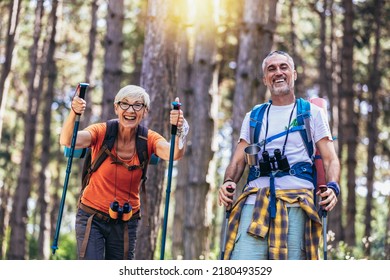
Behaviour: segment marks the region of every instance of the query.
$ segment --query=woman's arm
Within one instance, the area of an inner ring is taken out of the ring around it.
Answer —
[[[77,114],[82,114],[85,110],[86,104],[85,100],[82,99],[77,96],[75,96],[72,101],[72,109],[63,124],[60,135],[60,144],[65,146],[70,147],[72,139],[75,121],[76,121]],[[87,131],[78,131],[77,134],[75,149],[89,147],[91,143],[91,134]]]

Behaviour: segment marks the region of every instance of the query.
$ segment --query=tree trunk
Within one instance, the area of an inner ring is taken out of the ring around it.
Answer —
[[[7,184],[7,182],[4,182],[0,189],[0,202],[1,200],[0,207],[0,260],[4,259],[5,255],[6,247],[6,231],[9,219],[9,214],[8,205],[10,197],[10,184]]]
[[[89,34],[89,46],[87,56],[86,68],[85,77],[85,82],[89,84],[88,91],[93,92],[94,88],[95,89],[93,68],[95,59],[95,55],[97,32],[97,11],[99,7],[99,0],[93,0],[91,4],[91,22]],[[94,106],[92,102],[92,94],[87,93],[84,98],[87,104],[85,111],[80,121],[80,128],[82,129],[88,126],[91,122],[92,118],[92,114]],[[82,170],[84,161],[85,160],[81,160],[77,162],[79,168],[77,169]]]
[[[19,17],[21,6],[21,1],[14,0],[16,1],[10,1],[8,5],[9,14],[8,23],[5,41],[5,52],[0,54],[5,58],[2,64],[0,79],[0,144],[3,133],[2,129],[3,127],[3,117],[5,113],[9,85],[9,81],[8,77],[11,70],[14,49],[17,38],[17,30],[19,22]],[[0,208],[0,259],[5,258],[6,244],[6,230],[8,223],[9,217],[8,204],[10,196],[10,184],[5,181],[0,184],[0,199],[1,203]],[[9,163],[11,160],[11,155],[9,147],[6,148],[7,153],[5,158]],[[1,26],[0,31],[2,31],[3,26]]]
[[[5,111],[7,100],[8,88],[6,85],[7,78],[11,70],[12,61],[13,57],[13,52],[15,47],[15,43],[17,35],[17,29],[19,21],[19,17],[21,6],[21,0],[14,0],[9,2],[9,14],[7,35],[6,39],[5,54],[4,56],[5,60],[2,64],[2,67],[0,77],[0,142],[1,144],[1,139],[3,123],[3,118]]]
[[[334,143],[337,154],[340,155],[339,151],[340,145],[338,134],[339,122],[339,108],[338,104],[340,103],[339,93],[337,84],[337,80],[340,74],[338,70],[338,50],[337,43],[335,33],[336,28],[335,25],[334,4],[334,0],[329,0],[330,22],[330,64],[330,68],[331,76],[328,82],[331,86],[331,90],[328,96],[329,100],[330,120],[330,125],[332,132],[333,137],[335,137]],[[338,243],[342,240],[344,231],[342,221],[343,199],[339,199],[336,207],[332,210],[332,214],[329,217],[329,230],[333,231],[335,236],[334,240],[330,240],[329,243],[332,247],[336,248]],[[340,180],[340,184],[342,183]]]
[[[106,20],[107,22],[107,31],[105,39],[104,73],[103,80],[103,91],[102,108],[101,121],[116,117],[113,108],[113,104],[115,96],[121,87],[122,67],[123,34],[124,5],[123,0],[109,0]]]
[[[196,6],[196,13],[197,17],[202,17],[203,21],[196,21],[195,26],[196,33],[193,64],[191,76],[191,85],[194,101],[193,99],[192,113],[196,113],[196,120],[191,125],[192,132],[190,140],[191,142],[191,167],[189,171],[189,175],[188,184],[185,190],[185,199],[186,203],[185,212],[184,245],[184,259],[191,260],[204,258],[208,258],[208,246],[209,238],[208,234],[210,229],[209,218],[207,215],[211,209],[208,209],[207,196],[211,187],[207,179],[209,164],[213,156],[210,143],[212,143],[214,130],[214,122],[211,110],[212,98],[212,85],[215,68],[216,43],[215,39],[216,31],[214,20],[214,11],[212,2],[207,2]]]
[[[390,260],[390,222],[390,196],[388,196],[386,201],[385,202],[385,206],[387,203],[387,213],[385,229],[387,229],[384,231],[388,234],[385,235],[385,243],[384,247],[385,259]]]
[[[43,124],[42,153],[40,158],[41,168],[39,175],[39,186],[38,191],[39,195],[38,200],[38,206],[40,209],[40,220],[38,244],[38,259],[49,259],[50,253],[50,218],[48,209],[48,205],[50,197],[48,191],[51,184],[51,178],[47,172],[51,154],[50,151],[50,147],[52,147],[51,134],[51,109],[54,97],[55,85],[57,78],[57,67],[54,58],[56,43],[55,39],[57,32],[57,15],[58,1],[53,1],[52,10],[50,14],[50,26],[51,30],[47,30],[50,37],[48,41],[49,46],[45,56],[47,60],[44,66],[45,71],[43,76],[48,78],[47,88],[44,100],[46,105],[43,109]]]
[[[297,11],[296,2],[295,0],[291,0],[289,7],[290,31],[290,54],[294,61],[297,73],[298,78],[295,82],[295,93],[296,97],[304,97],[304,91],[305,87],[304,82],[306,80],[305,61],[300,54],[299,47],[300,43],[297,37],[297,33],[295,20]]]
[[[252,97],[258,97],[258,103],[262,102],[263,97],[258,95],[258,91],[261,81],[259,73],[259,66],[261,63],[260,52],[259,52],[265,25],[264,20],[266,18],[265,11],[268,6],[261,3],[265,1],[257,0],[246,0],[243,13],[243,18],[240,30],[239,41],[239,49],[237,65],[236,82],[233,104],[233,137],[232,141],[234,146],[237,141],[244,116],[255,104],[252,104]]]
[[[346,115],[346,125],[344,129],[345,143],[347,147],[347,159],[346,163],[347,167],[347,187],[348,191],[347,204],[347,223],[345,231],[345,242],[350,246],[354,246],[356,241],[355,240],[356,199],[356,194],[355,190],[356,186],[356,176],[355,172],[357,163],[356,154],[358,135],[357,113],[355,111],[355,97],[353,87],[353,42],[354,38],[353,25],[354,18],[353,9],[353,0],[343,0],[343,7],[345,10],[345,15],[343,24],[344,30],[342,56],[342,93],[345,97]]]
[[[91,24],[89,34],[89,46],[87,56],[87,60],[85,78],[85,82],[89,84],[89,91],[91,91],[95,88],[94,81],[94,77],[93,68],[95,59],[95,55],[97,32],[97,11],[99,7],[99,0],[93,0],[91,4]],[[87,125],[91,123],[92,111],[93,110],[91,94],[86,94],[85,99],[87,103],[87,106],[83,115],[80,121],[80,127],[83,128],[87,126]],[[112,107],[108,106],[109,109],[112,110]]]
[[[320,37],[319,60],[319,97],[324,98],[331,94],[331,90],[329,82],[329,74],[327,62],[328,60],[328,55],[326,50],[328,46],[326,37],[327,31],[327,23],[326,21],[328,12],[328,0],[322,0],[320,5],[318,0],[314,6],[313,10],[317,13],[320,19]],[[317,3],[321,7],[319,10],[317,7]]]
[[[258,75],[260,81],[259,88],[252,97],[252,105],[263,102],[267,99],[266,98],[267,88],[262,81],[263,75],[263,71],[261,67],[262,61],[271,50],[274,43],[274,38],[276,31],[277,25],[279,20],[278,7],[278,0],[268,0],[268,7],[265,19],[265,24],[263,32],[261,39],[260,50],[259,48],[260,59],[258,67],[256,74]]]
[[[369,138],[369,142],[367,156],[367,191],[365,213],[365,220],[364,222],[365,226],[364,237],[366,238],[365,255],[366,257],[370,257],[371,245],[370,239],[372,232],[371,222],[373,218],[372,216],[374,183],[375,177],[375,169],[376,171],[374,160],[377,154],[378,134],[378,128],[377,121],[379,116],[378,95],[382,75],[379,69],[379,61],[381,49],[380,48],[381,18],[382,0],[376,0],[375,5],[374,20],[375,44],[373,48],[372,61],[371,67],[369,67],[369,71],[370,75],[368,83],[370,91],[370,102],[372,110],[368,115],[367,124],[367,134]]]
[[[10,222],[11,231],[10,238],[10,243],[8,253],[8,259],[27,259],[26,242],[26,231],[28,220],[27,207],[27,203],[30,193],[32,184],[31,179],[33,158],[35,143],[37,116],[39,110],[40,100],[40,86],[42,86],[41,72],[38,63],[38,49],[41,32],[43,9],[43,1],[38,1],[34,26],[34,40],[33,45],[29,54],[30,70],[29,75],[28,98],[28,110],[25,116],[25,129],[24,134],[25,144],[22,151],[21,170],[13,200],[12,210]],[[34,84],[36,80],[40,81],[38,87]]]
[[[185,196],[185,191],[188,185],[189,171],[189,167],[191,166],[192,150],[192,145],[191,141],[187,141],[186,153],[180,161],[180,164],[177,165],[177,181],[176,188],[174,192],[175,202],[173,222],[174,226],[172,228],[173,233],[172,236],[172,259],[183,259],[184,255],[184,232],[185,210],[186,205]],[[186,113],[185,117],[189,124],[193,124],[193,115],[192,104],[194,104],[193,95],[190,85],[191,66],[189,60],[189,36],[186,28],[179,34],[179,47],[180,51],[179,55],[178,78],[177,86],[178,90],[178,95],[182,104],[183,108]],[[187,137],[190,140],[192,136],[192,128],[191,128]],[[182,1],[182,5],[184,6],[186,2]]]
[[[158,132],[169,140],[169,112],[171,107],[171,103],[174,99],[176,95],[177,63],[177,27],[175,6],[173,0],[150,0],[148,8],[148,16],[144,50],[143,64],[141,78],[141,85],[149,93],[151,101],[151,109],[145,122],[149,128]],[[166,163],[161,161],[157,166],[150,166],[148,170],[148,179],[146,187],[148,206],[147,212],[148,216],[143,216],[138,231],[137,236],[136,259],[153,259],[158,231],[160,224],[160,209],[162,198],[164,172]],[[141,211],[145,214],[145,205],[141,205]]]

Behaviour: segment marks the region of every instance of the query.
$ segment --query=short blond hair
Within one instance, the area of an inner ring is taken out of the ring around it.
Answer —
[[[144,88],[134,85],[127,85],[119,90],[115,97],[114,104],[116,104],[126,98],[130,98],[135,99],[141,98],[147,110],[149,110],[150,106],[150,99],[149,95]]]

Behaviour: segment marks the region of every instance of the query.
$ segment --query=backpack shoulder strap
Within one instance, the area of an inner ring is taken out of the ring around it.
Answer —
[[[105,136],[102,147],[103,146],[106,144],[108,149],[111,150],[113,147],[114,146],[118,131],[119,122],[118,119],[113,119],[106,121],[106,131]]]
[[[140,163],[141,166],[143,166],[143,172],[142,178],[143,180],[146,176],[145,171],[144,173],[145,168],[148,163],[148,142],[148,128],[144,126],[140,125],[139,125],[137,130],[136,139],[136,149]]]
[[[97,170],[106,158],[107,157],[107,153],[105,153],[106,148],[107,149],[111,151],[115,143],[118,131],[118,119],[113,119],[106,121],[106,128],[105,137],[103,141],[102,145],[96,158],[91,164],[90,168],[92,172],[91,173]]]
[[[310,102],[301,98],[300,97],[297,101],[297,119],[298,125],[302,125],[306,128],[305,129],[300,131],[301,136],[304,142],[309,156],[312,160],[314,163],[314,151],[313,142],[311,134],[310,121],[311,113],[310,111],[311,107]]]
[[[143,212],[146,217],[146,226],[149,226],[148,206],[148,202],[146,188],[145,184],[147,179],[146,173],[147,175],[147,168],[149,163],[148,156],[148,128],[139,124],[137,131],[136,140],[136,148],[139,160],[142,167],[142,175],[139,188],[141,191],[141,198],[142,202],[141,205],[144,205]]]
[[[85,158],[82,176],[82,190],[85,188],[89,181],[91,174],[96,171],[107,157],[107,153],[105,152],[107,149],[110,150],[113,148],[117,134],[118,130],[118,119],[112,119],[107,121],[106,122],[106,128],[105,137],[103,141],[102,145],[96,157],[93,162],[91,162],[92,158],[91,157],[91,153],[90,148]]]
[[[250,139],[251,143],[250,144],[256,143],[259,141],[259,137],[262,125],[263,116],[266,109],[266,108],[272,103],[269,102],[254,106],[251,112],[250,117]]]

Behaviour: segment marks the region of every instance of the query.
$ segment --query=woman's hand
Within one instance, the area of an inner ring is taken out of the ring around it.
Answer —
[[[79,95],[75,95],[72,101],[71,106],[71,107],[73,111],[76,115],[80,115],[83,114],[86,108],[86,101],[78,96]]]
[[[183,111],[182,111],[179,106],[179,109],[172,109],[170,112],[170,124],[178,127],[179,128],[183,127],[184,119]],[[177,96],[174,101],[180,103],[179,99]]]

